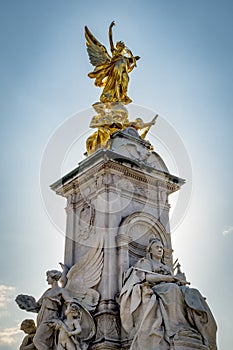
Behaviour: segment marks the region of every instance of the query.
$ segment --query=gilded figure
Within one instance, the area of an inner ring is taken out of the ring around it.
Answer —
[[[94,36],[85,25],[85,35],[88,54],[91,64],[95,67],[94,71],[88,74],[89,77],[95,79],[95,85],[104,88],[99,100],[103,103],[115,103],[115,102],[127,104],[133,101],[127,96],[129,78],[129,74],[136,66],[136,61],[141,57],[137,56],[134,56],[130,50],[128,49],[123,41],[118,41],[114,46],[113,39],[112,29],[115,24],[114,20],[109,27],[109,41],[111,53],[111,57],[107,50]]]

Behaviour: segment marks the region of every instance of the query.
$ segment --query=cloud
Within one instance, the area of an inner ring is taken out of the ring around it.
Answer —
[[[16,325],[16,321],[15,320],[11,320],[11,324],[8,325],[8,317],[10,313],[11,315],[11,305],[13,302],[15,298],[16,292],[16,288],[12,286],[2,285],[0,285],[0,316],[1,320],[0,329],[0,348],[5,345],[4,349],[14,344],[17,344],[22,336],[19,325]],[[12,314],[11,317],[12,319]]]
[[[16,288],[11,286],[4,285],[0,285],[0,308],[5,309],[9,303],[10,303],[14,300],[16,292]]]
[[[15,344],[18,340],[18,335],[22,332],[19,329],[19,327],[10,327],[12,328],[7,328],[0,330],[0,345],[8,345]]]
[[[225,236],[233,232],[233,226],[230,227],[222,232],[224,236]]]

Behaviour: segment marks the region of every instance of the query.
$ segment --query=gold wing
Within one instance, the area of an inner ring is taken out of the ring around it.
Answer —
[[[101,277],[103,266],[103,251],[101,246],[96,248],[92,248],[74,265],[71,268],[67,274],[67,282],[65,288],[72,294],[74,298],[78,299],[89,311],[94,310],[98,302],[99,298],[99,294],[94,288],[99,282]]]
[[[87,26],[85,26],[85,34],[87,50],[89,57],[89,59],[91,63],[93,66],[97,66],[106,62],[110,62],[111,58],[108,53],[106,49],[94,36],[89,30]]]

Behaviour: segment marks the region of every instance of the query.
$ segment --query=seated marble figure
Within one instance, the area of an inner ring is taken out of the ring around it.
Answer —
[[[216,323],[205,300],[198,290],[187,286],[187,282],[172,274],[171,268],[164,263],[163,258],[164,248],[162,242],[157,238],[153,238],[149,243],[146,250],[146,257],[141,259],[132,267],[126,272],[122,290],[120,296],[120,310],[122,326],[132,341],[130,350],[136,350],[143,349],[152,350],[156,349],[161,350],[167,350],[174,347],[178,349],[182,348],[193,349],[201,349],[216,350]]]

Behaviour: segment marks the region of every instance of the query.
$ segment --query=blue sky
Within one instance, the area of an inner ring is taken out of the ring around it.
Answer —
[[[187,179],[187,186],[192,187],[192,196],[184,218],[172,231],[172,239],[175,256],[179,258],[187,277],[207,298],[219,326],[218,339],[219,349],[229,349],[231,344],[232,303],[233,233],[233,192],[231,182],[233,167],[232,158],[233,140],[232,136],[233,86],[233,5],[231,0],[191,0],[119,1],[110,5],[109,1],[94,1],[28,0],[1,2],[0,20],[1,52],[1,115],[1,212],[0,216],[1,230],[0,257],[1,261],[0,290],[0,347],[4,350],[14,350],[24,335],[17,331],[18,324],[25,318],[31,315],[17,309],[13,301],[16,294],[25,293],[39,297],[46,288],[45,271],[51,268],[58,268],[58,262],[63,259],[64,237],[51,220],[51,214],[42,201],[48,194],[60,216],[65,218],[64,201],[53,194],[42,192],[59,177],[76,166],[83,157],[90,118],[85,111],[99,98],[100,91],[87,76],[92,69],[87,56],[83,31],[86,24],[99,40],[108,47],[107,33],[109,24],[115,19],[114,40],[123,40],[132,51],[141,57],[137,67],[130,75],[129,95],[135,104],[158,113],[182,141],[191,163],[192,172],[188,172],[186,161],[176,174]],[[71,138],[74,145],[58,142],[55,156],[50,158],[51,169],[44,170],[43,166],[48,150],[48,143],[61,141],[60,130],[68,129],[78,117],[76,137],[74,131]],[[169,153],[156,142],[156,125],[151,131],[150,139],[173,173],[172,157],[179,158],[179,149],[169,147]],[[63,146],[72,149],[70,157],[68,152],[59,169],[57,163]],[[43,181],[39,182],[41,172]],[[64,225],[62,219],[58,226]]]

